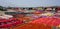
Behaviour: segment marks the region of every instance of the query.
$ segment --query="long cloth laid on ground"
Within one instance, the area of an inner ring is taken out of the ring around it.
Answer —
[[[32,21],[25,25],[21,26],[19,26],[13,29],[52,29],[52,27],[54,27],[55,25],[55,27],[60,25],[60,18],[39,18],[37,19]]]

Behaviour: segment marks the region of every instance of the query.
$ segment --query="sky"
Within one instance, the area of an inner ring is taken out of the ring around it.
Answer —
[[[10,6],[11,7],[33,7],[46,6],[60,6],[60,0],[0,0],[0,5],[6,7]]]

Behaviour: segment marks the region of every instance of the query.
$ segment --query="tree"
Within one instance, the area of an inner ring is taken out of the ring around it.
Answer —
[[[3,11],[3,7],[1,5],[0,7],[0,11]]]

